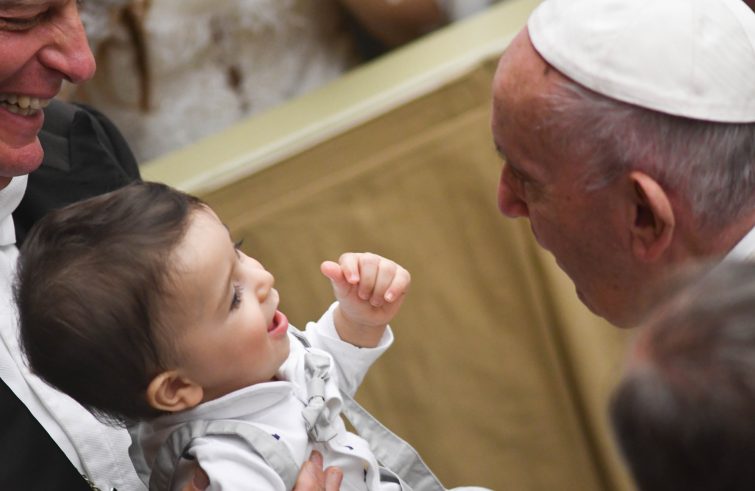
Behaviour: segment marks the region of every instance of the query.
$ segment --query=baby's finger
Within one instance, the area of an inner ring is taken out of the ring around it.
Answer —
[[[358,295],[361,300],[368,300],[371,298],[375,283],[378,271],[378,265],[381,258],[375,254],[369,253],[365,253],[360,255],[359,256],[359,271],[360,279],[358,287]]]
[[[349,292],[352,287],[347,281],[340,265],[332,261],[324,261],[320,267],[322,274],[330,280],[337,298],[345,297]]]
[[[411,275],[407,270],[396,264],[396,271],[392,281],[384,296],[385,300],[390,303],[400,298],[407,293],[411,280]]]
[[[385,296],[394,279],[398,266],[396,263],[390,260],[382,258],[379,262],[377,276],[371,298],[370,299],[370,303],[375,307],[381,307],[385,302]]]
[[[360,280],[360,273],[358,261],[358,255],[354,253],[344,253],[339,258],[339,263],[347,282],[355,286]]]

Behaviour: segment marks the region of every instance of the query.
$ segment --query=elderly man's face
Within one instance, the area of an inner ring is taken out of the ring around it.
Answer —
[[[95,68],[93,56],[89,49],[78,13],[76,0],[0,0],[0,187],[5,186],[11,177],[31,172],[41,163],[42,150],[37,136],[42,126],[44,117],[41,109],[59,92],[64,78],[75,83],[91,78]]]
[[[558,139],[552,128],[544,127],[542,122],[551,116],[542,96],[554,90],[554,84],[563,77],[540,57],[534,49],[525,29],[512,43],[500,61],[493,86],[494,98],[493,102],[492,131],[496,146],[505,161],[499,185],[499,208],[506,216],[528,218],[537,241],[554,255],[559,265],[571,278],[581,299],[591,310],[619,326],[635,323],[637,291],[646,272],[643,265],[636,264],[631,253],[629,236],[624,227],[627,211],[621,198],[622,188],[613,184],[599,190],[587,192],[581,180],[585,170],[582,160],[569,146]]]

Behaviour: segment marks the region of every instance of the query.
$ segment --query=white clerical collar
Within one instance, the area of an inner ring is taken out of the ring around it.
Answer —
[[[25,192],[27,184],[27,175],[14,177],[6,187],[0,190],[0,246],[14,245],[16,241],[14,225],[12,217],[12,213],[19,204]]]
[[[731,261],[736,260],[740,261],[755,257],[755,227],[753,227],[725,257],[723,261]]]

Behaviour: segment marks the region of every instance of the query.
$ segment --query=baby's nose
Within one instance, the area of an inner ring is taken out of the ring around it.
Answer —
[[[274,284],[274,278],[272,274],[261,268],[254,272],[255,280],[255,293],[260,302],[264,301],[270,293]]]

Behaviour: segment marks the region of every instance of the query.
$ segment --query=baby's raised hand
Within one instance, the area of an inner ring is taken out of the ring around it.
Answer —
[[[382,335],[385,327],[398,311],[408,290],[411,280],[409,272],[395,262],[372,253],[346,253],[341,255],[338,262],[326,261],[321,264],[321,272],[331,280],[335,296],[339,303],[334,316],[337,330],[344,340],[359,346],[376,345]]]

